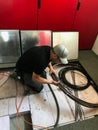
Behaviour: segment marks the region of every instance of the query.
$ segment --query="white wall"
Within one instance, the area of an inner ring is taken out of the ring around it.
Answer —
[[[92,50],[97,56],[98,54],[98,34],[95,41],[95,42],[92,48]]]
[[[77,32],[53,32],[53,46],[57,45],[58,44],[64,44],[68,50],[69,52],[68,57],[66,57],[70,60],[78,59],[78,49],[79,51],[78,47],[79,37],[79,33]]]

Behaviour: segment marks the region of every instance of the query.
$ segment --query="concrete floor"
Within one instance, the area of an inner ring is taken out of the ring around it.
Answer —
[[[88,73],[97,85],[98,85],[98,56],[91,50],[83,50],[79,51],[79,61]]]

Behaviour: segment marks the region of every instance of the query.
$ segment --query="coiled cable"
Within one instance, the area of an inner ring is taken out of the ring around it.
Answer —
[[[86,106],[84,107],[94,108],[98,108],[98,104],[94,103],[96,104],[93,103],[90,103],[85,101],[78,98],[73,95],[71,94],[73,93],[69,93],[71,92],[67,90],[65,85],[61,82],[60,82],[58,86],[65,94],[73,100],[81,105]],[[59,79],[53,74],[51,74],[51,76],[54,80],[58,81]]]
[[[80,68],[74,67],[67,67],[63,69],[59,72],[60,81],[61,80],[66,84],[68,84],[66,85],[72,88],[72,89],[79,90],[83,90],[89,87],[91,83],[90,82],[89,78],[85,72]],[[85,79],[88,81],[84,84],[80,85],[70,83],[67,79],[66,77],[65,79],[65,75],[69,72],[72,72],[76,74],[81,75],[81,77],[85,76]]]

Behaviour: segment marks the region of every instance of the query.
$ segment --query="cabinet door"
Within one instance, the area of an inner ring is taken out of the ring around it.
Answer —
[[[22,30],[27,29],[36,29],[37,21],[37,0],[7,0],[9,1],[4,0],[0,0],[0,29],[18,29]]]
[[[0,0],[0,29],[3,29],[10,28],[10,24],[13,24],[11,23],[12,19],[12,11],[13,5],[13,1],[11,0],[8,2],[5,0]]]
[[[46,29],[50,30],[49,29],[53,31],[72,30],[72,27],[75,14],[77,4],[78,0],[38,0],[39,2],[38,17],[37,29]]]
[[[98,7],[98,0],[81,0],[81,5],[79,11],[77,12],[76,19],[74,23],[74,29],[78,31],[79,31],[79,48],[80,50],[91,49],[95,41],[96,37],[98,34],[98,11],[97,13]]]

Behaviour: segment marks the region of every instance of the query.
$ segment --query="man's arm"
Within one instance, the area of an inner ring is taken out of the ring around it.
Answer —
[[[32,80],[40,83],[47,84],[51,84],[58,85],[59,83],[59,81],[49,80],[44,78],[37,74],[33,72],[32,76]]]
[[[53,67],[51,63],[51,61],[48,65],[48,66],[50,70],[50,74],[53,73],[54,73],[57,78],[58,76],[58,75],[54,68]]]

